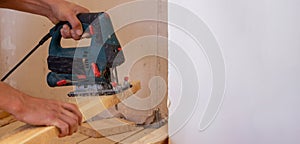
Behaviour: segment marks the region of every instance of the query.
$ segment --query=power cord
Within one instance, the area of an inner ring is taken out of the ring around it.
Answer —
[[[48,39],[52,37],[53,36],[49,33],[47,33],[39,42],[28,54],[24,56],[25,57],[21,59],[12,69],[1,78],[1,82],[5,81],[15,70],[29,58],[39,47],[45,43]]]

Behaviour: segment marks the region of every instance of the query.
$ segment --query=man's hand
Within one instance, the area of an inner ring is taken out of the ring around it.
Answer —
[[[77,14],[82,13],[87,13],[90,11],[89,10],[85,8],[80,6],[73,3],[68,2],[63,0],[59,0],[54,3],[49,2],[51,11],[47,16],[54,24],[58,23],[60,21],[67,21],[71,24],[72,28],[72,30],[68,25],[64,25],[62,29],[61,30],[62,37],[67,38],[72,38],[76,40],[80,39],[80,37],[82,34],[83,33],[82,26],[80,22],[77,17]]]
[[[76,105],[53,100],[41,99],[28,96],[23,96],[20,103],[19,104],[15,110],[14,115],[17,119],[26,123],[34,125],[46,125],[51,126],[49,125],[56,126],[60,131],[60,137],[70,135],[77,131],[78,127],[78,125],[80,125],[82,120],[82,116]]]
[[[2,82],[0,82],[0,109],[8,112],[15,116],[17,119],[26,123],[34,125],[39,125],[56,126],[60,131],[60,137],[66,136],[76,132],[82,120],[82,115],[76,105],[52,100],[38,98],[32,97],[21,92]]]

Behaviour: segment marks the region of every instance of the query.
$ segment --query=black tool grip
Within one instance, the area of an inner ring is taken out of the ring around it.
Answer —
[[[77,15],[77,16],[81,23],[90,24],[100,15],[104,12],[99,12],[101,13],[82,13]]]
[[[62,36],[61,35],[60,28],[61,30],[64,24],[68,24],[71,27],[70,23],[66,21],[62,21],[57,24],[50,30],[50,34],[52,38],[50,43],[49,50],[50,53],[60,53],[60,49],[62,49],[61,44],[60,44]],[[92,25],[96,28],[100,27],[100,23],[99,23],[101,15],[105,14],[103,13],[105,12],[100,12],[96,13],[82,13],[77,15],[77,16],[80,21],[81,22],[83,31],[85,31],[91,25]]]
[[[90,25],[94,20],[98,18],[98,16],[102,14],[104,12],[99,12],[97,13],[81,13],[77,15],[77,17],[81,23],[81,24],[85,24]],[[71,24],[69,22],[65,21],[61,21],[52,28],[51,31],[54,32],[61,29],[64,24],[68,24],[70,27],[71,28],[72,28]]]

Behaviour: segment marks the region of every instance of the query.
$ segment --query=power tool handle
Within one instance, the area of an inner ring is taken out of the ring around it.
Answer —
[[[78,14],[77,16],[81,23],[90,24],[102,13],[80,13],[82,14]]]
[[[81,13],[77,15],[77,17],[81,23],[81,24],[85,24],[89,25],[102,13]],[[54,32],[61,29],[64,24],[66,24],[70,26],[70,28],[72,28],[71,24],[69,22],[65,21],[60,21],[59,23],[54,26],[54,27],[50,30]]]

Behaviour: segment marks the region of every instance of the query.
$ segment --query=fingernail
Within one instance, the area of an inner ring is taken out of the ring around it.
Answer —
[[[75,36],[75,32],[73,30],[69,31],[71,32],[71,36],[74,37]]]
[[[64,29],[65,34],[66,33],[70,33],[68,29]]]
[[[82,31],[80,30],[76,30],[76,34],[79,35],[83,34],[82,33]]]
[[[66,29],[69,27],[65,24],[64,26],[63,24],[63,28]]]

